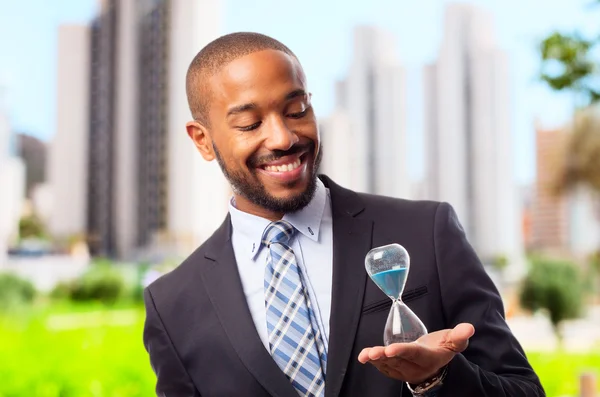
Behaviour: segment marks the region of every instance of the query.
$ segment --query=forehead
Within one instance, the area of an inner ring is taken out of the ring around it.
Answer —
[[[272,50],[264,50],[249,54],[232,61],[211,77],[209,85],[213,95],[213,103],[218,105],[227,106],[244,102],[260,102],[281,99],[292,90],[301,88],[305,90],[305,79],[303,71],[298,61],[293,57],[280,51]]]

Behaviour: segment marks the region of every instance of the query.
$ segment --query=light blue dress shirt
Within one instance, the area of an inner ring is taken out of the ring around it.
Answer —
[[[323,336],[326,349],[328,349],[333,261],[333,244],[331,202],[329,191],[320,180],[317,180],[317,186],[313,199],[304,209],[291,214],[286,214],[283,218],[297,229],[291,245],[301,270],[312,306],[315,310],[320,331]],[[243,288],[254,323],[264,346],[269,350],[264,294],[264,278],[268,249],[261,244],[262,233],[271,222],[267,219],[243,212],[235,208],[232,198],[229,208],[233,230],[232,235],[232,243]]]

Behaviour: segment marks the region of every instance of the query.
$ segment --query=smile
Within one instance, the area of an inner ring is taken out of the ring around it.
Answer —
[[[275,162],[263,165],[258,168],[259,172],[260,173],[281,183],[289,183],[300,179],[305,173],[307,166],[305,159],[307,157],[307,153],[305,152],[300,155],[297,154],[284,157]]]
[[[265,171],[276,172],[283,172],[292,171],[298,168],[302,163],[300,158],[297,159],[297,160],[291,163],[279,165],[268,165],[264,166]]]

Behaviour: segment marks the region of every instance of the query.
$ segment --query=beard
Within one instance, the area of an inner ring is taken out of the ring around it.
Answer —
[[[250,178],[242,172],[230,170],[226,165],[216,146],[213,144],[216,159],[224,175],[229,182],[232,188],[235,193],[244,197],[251,202],[269,211],[277,213],[291,213],[299,211],[308,205],[313,198],[317,185],[317,175],[322,156],[322,146],[321,144],[314,163],[310,169],[310,178],[305,190],[299,194],[293,197],[284,199],[275,197],[270,194],[258,178],[256,168],[258,163],[258,159],[252,157],[247,163],[252,177]],[[303,148],[293,148],[287,151],[275,151],[272,155],[268,156],[270,162],[284,156],[296,153]],[[309,150],[314,153],[315,145],[311,142]]]

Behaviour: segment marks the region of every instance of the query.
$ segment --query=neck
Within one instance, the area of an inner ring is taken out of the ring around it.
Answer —
[[[253,203],[242,196],[234,193],[234,200],[235,206],[238,210],[263,218],[273,221],[281,220],[285,214],[268,210]]]

